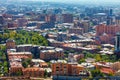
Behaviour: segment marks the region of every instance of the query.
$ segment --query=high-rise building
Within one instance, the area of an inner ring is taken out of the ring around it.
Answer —
[[[62,14],[56,14],[56,22],[58,23],[62,23]]]
[[[113,23],[113,19],[110,15],[109,17],[108,15],[106,24],[108,25],[112,25]]]
[[[115,49],[116,51],[120,51],[120,33],[117,33],[116,36],[116,40]]]
[[[63,19],[63,23],[72,23],[73,21],[73,15],[71,14],[62,14]]]
[[[90,23],[89,20],[84,20],[83,22],[82,20],[83,30],[84,28],[84,33],[90,32],[89,31],[90,27]]]
[[[0,16],[0,29],[3,28],[4,20],[3,16],[1,14]]]
[[[116,35],[116,39],[115,48],[115,54],[118,59],[120,58],[120,33],[119,31]]]
[[[56,15],[46,15],[45,17],[45,21],[48,22],[55,22],[56,20]]]
[[[88,20],[83,20],[81,21],[74,21],[74,27],[78,28],[82,28],[84,33],[85,33],[89,32],[90,28],[90,21]]]
[[[120,26],[116,25],[109,25],[101,24],[97,26],[96,27],[96,37],[98,37],[100,42],[103,43],[107,43],[105,44],[109,43],[114,44],[115,39],[114,38],[117,32],[120,32]]]
[[[109,35],[114,36],[116,35],[116,32],[120,32],[120,26],[113,25],[109,25],[101,24],[97,26],[96,27],[96,36],[100,36],[104,34],[105,33]]]
[[[120,16],[117,16],[115,19],[115,21],[116,25],[120,25]]]
[[[113,9],[110,9],[109,12],[109,16],[112,16],[113,14]]]
[[[45,21],[45,18],[46,14],[39,14],[38,19],[38,21]]]

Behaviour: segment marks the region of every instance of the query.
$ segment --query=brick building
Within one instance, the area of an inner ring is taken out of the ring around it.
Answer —
[[[8,52],[8,57],[9,59],[13,57],[20,58],[20,59],[23,58],[32,58],[32,53],[30,52]]]
[[[117,32],[120,32],[120,26],[116,25],[109,25],[101,24],[97,26],[96,27],[96,39],[102,43],[112,43],[113,44],[115,40],[114,38]]]
[[[80,21],[76,20],[74,22],[74,27],[77,28],[82,28],[84,33],[85,33],[89,32],[90,28],[90,21],[88,20],[84,20]]]
[[[72,23],[73,21],[73,15],[71,14],[62,14],[62,19],[63,23]]]
[[[115,71],[112,67],[111,65],[113,64],[109,62],[108,63],[106,62],[97,62],[95,65],[95,67],[101,71],[102,73],[107,74],[114,74],[115,72]]]
[[[21,72],[22,74],[23,65],[22,67],[21,59],[19,58],[11,57],[13,58],[9,58],[9,65],[10,63],[9,71],[10,75],[17,75],[17,71],[18,73]]]
[[[48,22],[55,22],[56,20],[56,15],[46,15],[45,17],[45,21]]]
[[[82,75],[80,74],[84,69],[84,67],[76,64],[66,63],[53,63],[52,66],[52,75],[55,76],[53,75],[64,76],[74,76],[74,75],[78,76]]]
[[[2,29],[4,24],[4,19],[2,15],[0,15],[0,29]]]
[[[28,21],[26,21],[28,20],[24,18],[21,18],[17,19],[18,28],[19,27],[21,27],[26,26]]]
[[[115,21],[116,24],[119,25],[120,25],[120,16],[116,16]]]
[[[70,28],[69,31],[69,33],[79,34],[77,35],[83,34],[83,30],[84,32],[83,28]]]
[[[18,23],[16,22],[8,22],[7,24],[7,28],[10,29],[14,29],[18,28]]]
[[[24,77],[25,76],[34,77],[44,77],[44,69],[42,68],[26,68],[22,70],[23,72]]]
[[[6,42],[6,48],[9,49],[15,49],[16,47],[15,41],[11,39],[8,39]]]
[[[64,50],[60,48],[54,48],[56,49],[48,50],[41,50],[40,55],[40,59],[42,59],[46,61],[52,60],[56,60],[62,58],[64,58]]]

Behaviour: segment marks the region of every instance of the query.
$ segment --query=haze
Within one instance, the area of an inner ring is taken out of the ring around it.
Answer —
[[[31,0],[34,1],[42,1],[55,2],[70,2],[68,3],[77,2],[108,2],[110,3],[113,2],[111,3],[116,2],[120,2],[120,0]]]

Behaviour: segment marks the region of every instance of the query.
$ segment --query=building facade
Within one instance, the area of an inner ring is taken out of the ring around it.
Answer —
[[[34,77],[44,77],[44,69],[40,68],[26,68],[22,70],[23,72],[24,77],[25,76]]]
[[[55,76],[53,75],[64,76],[80,76],[81,75],[80,72],[82,72],[84,69],[84,67],[76,64],[66,63],[53,63],[52,66],[52,75]]]
[[[6,48],[9,49],[15,49],[16,47],[15,41],[10,39],[6,41]]]
[[[40,53],[40,59],[42,59],[46,61],[53,60],[61,59],[64,58],[64,53],[63,49],[59,48],[54,49],[56,50],[42,50]]]

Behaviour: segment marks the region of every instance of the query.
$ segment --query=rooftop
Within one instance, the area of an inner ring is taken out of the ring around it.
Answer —
[[[30,52],[11,52],[8,54],[14,54],[12,55],[17,54],[33,54]]]
[[[103,73],[108,74],[114,73],[114,71],[112,69],[108,68],[102,68],[99,70]]]
[[[30,61],[35,62],[46,62],[44,60],[38,59],[33,59]]]
[[[44,71],[44,69],[43,68],[33,67],[29,67],[31,68],[26,68],[22,71]]]
[[[53,49],[50,49],[46,50],[48,49],[44,50],[41,50],[42,53],[46,53],[47,52],[51,53],[56,52],[61,52],[65,51],[61,48],[57,48]]]

